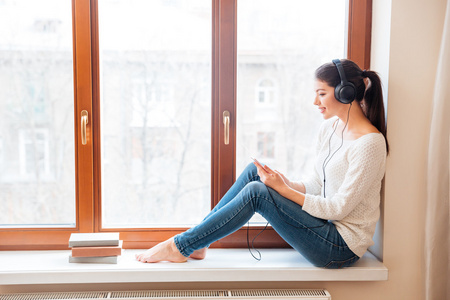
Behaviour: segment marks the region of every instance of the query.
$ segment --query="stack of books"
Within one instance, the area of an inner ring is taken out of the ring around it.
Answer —
[[[122,252],[122,242],[119,238],[119,233],[72,233],[69,240],[69,247],[72,248],[72,252],[69,258],[69,263],[103,263],[116,264]]]

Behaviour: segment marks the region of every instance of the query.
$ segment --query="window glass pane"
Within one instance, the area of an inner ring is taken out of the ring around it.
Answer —
[[[0,120],[0,226],[74,226],[75,222],[74,122],[73,118],[74,112],[72,34],[72,4],[70,0],[2,0],[0,4],[0,110],[2,114]]]
[[[314,71],[318,66],[335,58],[345,57],[346,33],[346,21],[347,1],[343,0],[292,1],[288,0],[260,0],[256,6],[253,0],[238,0],[238,81],[237,100],[238,106],[237,129],[237,174],[250,162],[250,155],[287,175],[289,179],[298,180],[312,170],[314,154],[314,138],[323,119],[313,104],[314,98]]]
[[[211,27],[211,0],[154,0],[99,0],[100,69],[102,140],[102,227],[153,227],[188,226],[199,222],[210,209],[211,161]]]

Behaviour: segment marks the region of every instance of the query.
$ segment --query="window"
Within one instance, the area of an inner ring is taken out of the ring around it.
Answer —
[[[41,20],[36,20],[34,23],[34,27],[35,31],[39,32],[48,33],[56,33],[60,24],[62,23],[61,20],[57,19],[39,19]]]
[[[20,173],[23,178],[31,178],[35,180],[38,178],[48,178],[50,175],[50,160],[49,145],[48,130],[44,129],[34,129],[30,130],[19,130],[19,149]]]
[[[258,157],[264,158],[267,159],[273,159],[275,156],[275,133],[273,132],[258,132],[257,135],[257,149]]]
[[[0,66],[0,135],[3,141],[1,153],[2,163],[0,181],[1,198],[0,223],[0,234],[11,234],[10,228],[32,227],[41,228],[58,227],[60,232],[64,232],[65,228],[76,226],[76,192],[74,130],[74,96],[72,34],[72,6],[69,0],[24,1],[4,1],[0,3]],[[1,235],[0,249],[6,244],[18,242]],[[28,240],[28,238],[13,232],[19,239]],[[39,244],[39,236],[35,235],[34,243]],[[43,31],[52,33],[43,35]]]
[[[256,88],[256,101],[258,105],[263,106],[270,106],[274,104],[276,96],[276,89],[274,84],[272,80],[268,79],[264,79],[264,80],[259,81]]]
[[[307,163],[309,157],[296,154],[309,151],[310,145],[295,143],[299,138],[295,129],[309,115],[311,68],[326,60],[347,55],[365,67],[369,67],[370,25],[370,1],[329,1],[305,2],[265,1],[231,0],[152,1],[98,0],[84,1],[54,0],[13,0],[0,3],[0,28],[8,28],[0,31],[0,63],[7,67],[0,69],[0,135],[3,139],[1,151],[5,173],[0,178],[2,195],[8,195],[8,209],[0,215],[0,249],[65,249],[71,232],[120,231],[126,247],[143,248],[165,239],[198,222],[230,187],[240,169],[249,162],[249,154],[258,154],[274,163],[280,169]],[[239,231],[234,236],[220,241],[219,246],[245,246],[245,232]],[[280,238],[269,229],[259,240],[263,246],[280,246]],[[334,41],[310,55],[313,46],[329,40],[330,36],[312,34],[311,25],[329,33]],[[54,178],[51,183],[38,176],[25,185],[19,182],[22,175],[35,172]],[[224,111],[231,112],[229,144],[225,144]],[[324,15],[333,19],[337,25],[330,29],[316,20]],[[86,128],[82,127],[82,112],[88,116]],[[33,203],[33,211],[21,210],[28,203]],[[287,173],[297,174],[299,169],[288,169]],[[323,15],[316,15],[319,6]],[[117,22],[118,16],[127,22]]]
[[[102,228],[132,228],[189,227],[201,220],[210,209],[211,131],[211,29],[212,9],[210,0],[180,1],[175,2],[138,0],[132,2],[126,1],[99,0],[99,44],[101,104],[103,110],[100,117],[102,121],[101,134],[115,134],[117,143],[103,150],[115,153],[114,164],[103,165],[101,174]],[[119,14],[124,16],[127,22],[116,22]]]
[[[24,106],[25,113],[37,123],[44,123],[46,118],[49,116],[47,112],[50,108],[46,101],[46,92],[45,88],[46,86],[45,82],[45,78],[41,78],[41,74],[35,74],[35,76],[29,76],[29,81],[26,88],[27,94],[25,97]]]

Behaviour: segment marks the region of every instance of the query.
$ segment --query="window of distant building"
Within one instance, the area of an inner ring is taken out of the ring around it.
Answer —
[[[274,83],[271,79],[262,79],[257,83],[256,88],[256,101],[258,105],[263,106],[271,106],[275,104],[277,95],[276,91],[276,87]]]
[[[25,129],[19,131],[19,166],[21,175],[30,180],[35,180],[49,177],[50,173],[50,161],[49,138],[49,133],[47,129]]]
[[[275,157],[275,133],[273,132],[258,132],[257,135],[257,146],[259,157],[263,158],[272,159]]]

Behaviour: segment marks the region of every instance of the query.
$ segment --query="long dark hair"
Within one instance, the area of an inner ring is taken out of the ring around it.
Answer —
[[[386,135],[386,126],[385,113],[382,90],[381,81],[379,76],[376,72],[368,70],[361,70],[357,64],[350,60],[346,59],[340,59],[341,63],[343,67],[347,81],[351,82],[355,86],[356,92],[356,96],[354,100],[358,102],[361,106],[365,115],[372,124],[382,133],[385,138],[387,152],[389,152],[389,146]],[[315,73],[316,79],[323,81],[332,87],[336,87],[341,81],[338,71],[334,63],[330,62],[323,65],[318,68]],[[369,82],[366,89],[364,78],[368,78]]]

